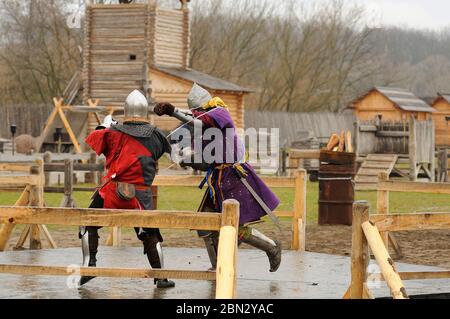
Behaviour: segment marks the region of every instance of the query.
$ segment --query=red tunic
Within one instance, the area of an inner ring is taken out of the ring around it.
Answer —
[[[98,155],[104,154],[106,158],[106,162],[107,176],[103,179],[106,183],[99,192],[104,201],[104,208],[131,209],[143,209],[136,198],[129,201],[123,200],[116,195],[116,182],[118,181],[133,184],[144,187],[149,186],[145,179],[143,164],[143,159],[147,159],[152,157],[152,153],[146,147],[133,137],[116,130],[105,129],[92,132],[85,141]]]

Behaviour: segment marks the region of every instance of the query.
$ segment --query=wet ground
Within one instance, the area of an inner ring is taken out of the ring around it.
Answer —
[[[350,281],[350,259],[347,257],[308,252],[302,253],[287,251],[283,253],[283,262],[278,272],[269,274],[267,257],[261,251],[241,249],[238,255],[238,298],[259,298],[263,299],[278,298],[342,298]],[[154,288],[152,279],[128,279],[96,278],[82,288],[77,289],[69,288],[66,282],[71,282],[71,277],[23,276],[0,274],[0,298],[64,298],[68,299],[125,298],[177,298],[182,299],[213,298],[215,293],[215,282],[182,280],[176,280],[176,288],[162,290]],[[81,252],[76,247],[52,250],[5,252],[0,254],[0,264],[24,264],[66,266],[81,263]],[[100,247],[98,266],[138,268],[148,267],[146,258],[142,253],[142,248],[132,247],[122,248]],[[166,248],[165,253],[166,269],[178,269],[205,270],[210,266],[204,249],[192,248]],[[410,296],[450,292],[450,280],[430,280],[426,281],[410,281],[404,283]],[[435,267],[401,264],[397,264],[399,271],[431,271],[440,269]],[[372,287],[372,291],[377,298],[390,295],[384,283],[380,283],[380,288]]]

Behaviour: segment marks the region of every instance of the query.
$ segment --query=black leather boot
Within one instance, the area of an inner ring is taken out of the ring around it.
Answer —
[[[89,253],[89,260],[88,267],[96,267],[97,258],[96,257],[98,249],[98,244],[99,240],[98,231],[97,229],[93,230],[89,229],[88,233]],[[96,277],[88,276],[82,276],[80,280],[80,286],[84,285],[85,284],[95,278]]]
[[[273,240],[269,238],[257,230],[255,229],[249,229],[245,233],[241,238],[242,242],[246,243],[265,252],[269,258],[270,268],[270,272],[276,272],[280,266],[281,262],[282,251],[281,242],[277,240]]]
[[[144,254],[146,254],[150,264],[153,269],[161,269],[164,263],[163,261],[163,257],[161,245],[158,238],[155,236],[148,236],[143,239],[144,250]],[[163,279],[155,278],[153,283],[159,288],[170,288],[175,287],[175,283],[172,281],[167,279]]]
[[[198,231],[198,235],[204,240],[205,245],[211,265],[210,271],[212,271],[216,270],[217,264],[218,243],[219,239],[219,233],[215,231],[212,232],[208,231]]]

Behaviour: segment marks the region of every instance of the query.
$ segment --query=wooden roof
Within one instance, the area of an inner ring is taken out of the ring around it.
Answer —
[[[435,109],[418,97],[413,93],[405,89],[389,87],[374,87],[368,92],[353,102],[352,105],[353,107],[358,102],[362,100],[372,92],[378,92],[384,96],[400,109],[404,111],[411,112],[423,112],[430,113],[435,112]]]
[[[437,102],[439,100],[443,99],[448,103],[450,104],[450,93],[438,93],[438,97],[434,100],[433,104]]]
[[[170,75],[176,77],[195,83],[206,88],[214,90],[227,91],[249,93],[254,91],[251,90],[232,83],[201,72],[191,69],[176,68],[156,66],[154,69]]]

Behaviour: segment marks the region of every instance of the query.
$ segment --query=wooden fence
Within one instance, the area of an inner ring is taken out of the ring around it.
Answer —
[[[35,137],[39,136],[46,123],[47,119],[53,108],[51,104],[47,105],[4,105],[0,106],[0,137],[7,138],[11,138],[10,129],[10,125],[14,124],[17,125],[17,132],[16,136],[23,134],[28,134]]]
[[[154,278],[165,278],[199,280],[216,280],[216,298],[223,299],[236,298],[236,284],[237,272],[236,268],[237,256],[237,238],[239,223],[239,203],[234,200],[228,200],[223,203],[223,214],[213,214],[193,212],[165,211],[148,211],[101,209],[50,208],[38,207],[0,207],[0,222],[5,225],[26,224],[53,224],[69,226],[76,226],[80,225],[109,227],[113,226],[203,230],[220,231],[219,240],[217,266],[217,271],[198,271],[155,269],[92,268],[81,267],[79,273],[82,276],[109,277]],[[23,275],[49,275],[66,276],[71,274],[71,270],[63,266],[52,266],[0,264],[0,273],[7,273]]]
[[[381,271],[381,274],[371,274],[371,279],[380,278],[386,282],[394,299],[407,299],[408,297],[403,281],[407,280],[438,279],[450,278],[450,271],[414,272],[398,272],[394,262],[390,255],[382,237],[382,232],[397,231],[440,230],[444,229],[446,230],[450,229],[450,213],[425,213],[403,214],[385,214],[369,215],[369,204],[365,201],[355,202],[353,209],[353,220],[351,266],[351,285],[343,297],[352,299],[373,298],[367,283],[369,275],[367,269],[370,259],[369,249],[371,250]],[[385,183],[385,187],[394,190],[398,190],[402,185],[417,192],[421,191],[419,185],[413,186],[409,183],[403,185],[400,183],[394,186]],[[436,185],[428,187],[428,191],[437,189]],[[430,185],[429,182],[424,185]]]
[[[450,194],[450,183],[439,183],[421,182],[399,181],[389,181],[387,174],[381,173],[379,176],[379,180],[377,188],[377,214],[381,216],[385,215],[388,220],[391,215],[389,211],[389,196],[390,192],[409,192],[422,193],[445,194]],[[393,244],[395,249],[400,256],[401,253],[400,246],[387,231],[381,229],[381,236],[386,247],[389,247],[389,243]]]
[[[35,163],[31,164],[9,163],[0,163],[0,171],[5,171],[9,173],[8,175],[0,175],[0,189],[3,191],[18,190],[22,190],[22,193],[15,204],[16,207],[23,206],[36,206],[40,207],[44,206],[44,176],[43,163],[42,159],[38,159]],[[15,247],[18,249],[22,247],[29,235],[30,239],[30,249],[41,249],[40,235],[43,233],[49,242],[52,248],[56,248],[56,245],[45,225],[38,224],[36,225],[31,223],[25,227]],[[16,223],[2,223],[0,230],[0,251],[4,250]]]
[[[294,201],[293,210],[285,211],[274,211],[278,217],[287,217],[291,218],[291,250],[305,251],[306,233],[306,212],[307,172],[302,169],[295,171],[292,177],[273,177],[263,176],[262,179],[270,188],[290,188],[294,189]],[[73,191],[94,191],[95,188],[82,187],[78,188],[73,187],[72,173],[75,168],[82,170],[87,170],[100,171],[103,167],[104,163],[96,164],[84,164],[82,163],[74,164],[72,159],[66,159],[64,163],[53,164],[49,163],[43,164],[43,172],[57,171],[61,171],[65,172],[65,180],[64,187],[53,187],[47,186],[43,189],[47,192],[58,193],[63,193],[64,197],[61,206],[64,207],[71,206]],[[152,186],[177,187],[197,187],[203,179],[203,176],[183,175],[157,175]],[[107,241],[108,245],[120,246],[121,229],[113,226]],[[13,164],[9,163],[0,164],[0,172],[3,165],[7,165],[10,169],[12,164],[18,169],[22,171],[30,170],[32,164],[28,163],[17,163]],[[19,187],[10,187],[9,191],[17,191]]]

